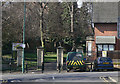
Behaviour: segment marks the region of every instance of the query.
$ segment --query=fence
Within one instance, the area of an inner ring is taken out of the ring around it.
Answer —
[[[112,59],[120,59],[120,50],[116,50],[114,51],[107,51],[107,56],[111,58]],[[101,56],[102,56],[102,51],[99,51],[98,53],[98,57]]]

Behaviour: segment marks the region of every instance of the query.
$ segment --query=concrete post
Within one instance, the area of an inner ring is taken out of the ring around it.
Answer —
[[[83,46],[82,48],[81,46],[77,48],[76,51],[76,52],[80,52],[83,53]]]
[[[59,69],[63,69],[63,47],[59,46],[57,49],[57,68],[58,70],[60,65],[61,68]]]
[[[37,63],[38,69],[42,68],[42,63],[44,63],[44,48],[40,46],[40,47],[37,48]]]
[[[22,64],[22,56],[23,50],[22,49],[18,49],[17,52],[17,66],[21,66]]]

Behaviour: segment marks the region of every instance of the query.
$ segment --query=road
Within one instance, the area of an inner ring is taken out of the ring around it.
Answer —
[[[63,73],[65,72],[59,73],[50,73],[52,72],[42,74],[40,73],[34,73],[18,74],[3,74],[2,77],[1,81],[6,82],[48,82],[46,83],[55,82],[72,82],[70,83],[79,82],[90,83],[94,82],[94,83],[98,82],[96,83],[101,83],[114,82],[116,84],[117,81],[118,83],[118,78],[119,76],[118,71],[114,71],[110,72],[111,71],[107,72],[72,72],[66,73],[68,72]]]

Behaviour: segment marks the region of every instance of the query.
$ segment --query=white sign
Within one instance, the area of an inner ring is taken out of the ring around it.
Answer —
[[[21,44],[23,45],[20,47],[25,48],[25,44]]]
[[[15,51],[16,51],[18,47],[20,47],[25,48],[25,44],[21,43],[12,43],[12,50]]]
[[[92,55],[92,42],[88,42],[88,54],[89,56]]]
[[[102,57],[107,57],[107,51],[102,51]]]

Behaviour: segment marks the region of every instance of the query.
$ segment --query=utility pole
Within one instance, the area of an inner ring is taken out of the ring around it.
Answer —
[[[26,12],[26,7],[25,0],[24,1],[24,15],[23,28],[23,46],[25,43],[25,24]],[[22,61],[22,73],[24,73],[24,48],[23,48]]]

